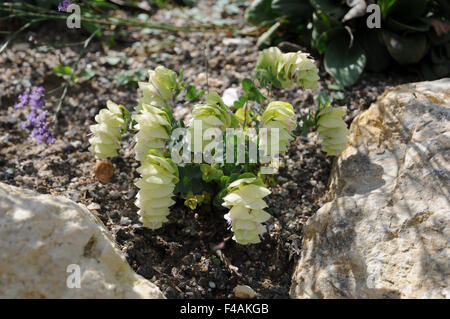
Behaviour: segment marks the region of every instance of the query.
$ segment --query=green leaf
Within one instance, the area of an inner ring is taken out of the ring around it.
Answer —
[[[344,92],[340,91],[336,92],[332,92],[331,95],[334,101],[335,100],[340,102],[344,102],[346,101],[346,97]]]
[[[338,19],[342,17],[346,12],[346,6],[344,6],[340,5],[338,1],[330,0],[310,0],[311,5],[317,10],[321,11],[327,15],[329,16],[333,16]]]
[[[303,20],[307,19],[312,15],[313,9],[308,0],[272,0],[272,9],[290,17],[292,19],[299,20]]]
[[[243,89],[247,92],[251,92],[250,91],[255,85],[252,80],[248,78],[244,78],[242,81],[242,85]]]
[[[350,43],[350,35],[338,37],[331,42],[327,50],[324,58],[326,71],[333,76],[334,79],[340,84],[346,87],[350,86],[356,83],[358,79],[365,67],[367,59],[364,49],[356,42],[354,42],[352,47],[349,47]]]
[[[90,79],[94,77],[95,76],[95,72],[90,68],[86,68],[82,70],[80,74],[83,78],[84,77],[89,80]]]
[[[361,43],[367,55],[367,59],[366,68],[371,71],[380,72],[386,69],[390,64],[392,60],[390,55],[385,45],[381,35],[380,30],[372,29],[374,30],[368,30],[360,37]]]
[[[377,4],[380,7],[383,18],[385,18],[389,15],[392,8],[396,1],[397,0],[378,0]]]
[[[68,75],[72,75],[73,71],[71,67],[66,65],[59,65],[55,67],[52,70],[55,75],[60,76]]]
[[[186,97],[190,100],[194,100],[196,97],[197,96],[196,91],[196,87],[193,85],[189,85],[186,90]]]
[[[249,97],[248,93],[245,94],[239,97],[238,101],[235,101],[234,103],[234,107],[237,109],[239,109],[243,107],[248,100],[248,95]]]
[[[430,28],[430,26],[428,22],[419,20],[415,21],[414,22],[414,26],[413,24],[409,24],[403,23],[394,19],[390,17],[386,20],[385,24],[387,28],[391,31],[397,32],[412,31],[423,32],[427,32]]]
[[[423,16],[427,7],[428,0],[396,0],[390,9],[389,14],[385,17],[389,16],[394,18],[399,21],[404,22],[410,22],[415,20],[418,18]]]
[[[280,15],[272,9],[271,6],[272,0],[254,0],[245,12],[245,19],[250,23],[254,25],[259,25],[263,23],[268,21],[272,21]]]
[[[267,46],[270,46],[272,39],[276,34],[276,31],[280,28],[281,24],[280,22],[276,22],[275,24],[271,26],[268,30],[259,37],[257,41],[257,47],[260,49]]]
[[[332,29],[337,28],[342,28],[342,25],[340,23],[330,19],[326,14],[322,13],[315,12],[313,15],[313,26],[311,34],[311,46],[315,48],[323,47],[324,40],[328,40],[326,37],[321,40],[321,36],[326,32]],[[328,45],[328,42],[324,43]],[[318,42],[321,41],[321,43]]]
[[[333,98],[329,93],[327,90],[322,90],[316,97],[315,95],[315,100],[316,100],[319,107],[320,108],[328,106],[333,102]]]
[[[326,51],[328,45],[331,40],[338,36],[345,34],[346,32],[345,28],[341,26],[337,27],[335,27],[323,32],[317,40],[315,46],[319,52],[319,53],[324,54]]]
[[[337,84],[328,84],[327,86],[329,90],[336,91],[340,91],[344,89],[345,88],[341,85]]]
[[[418,62],[426,55],[428,48],[428,43],[426,35],[421,33],[417,33],[405,36],[401,36],[397,34],[383,29],[382,33],[385,45],[390,54],[399,64],[403,65],[414,64]]]

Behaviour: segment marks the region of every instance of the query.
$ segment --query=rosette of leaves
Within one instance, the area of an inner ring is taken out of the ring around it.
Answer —
[[[103,160],[117,155],[117,149],[120,148],[120,143],[121,135],[126,126],[123,116],[123,112],[126,111],[124,107],[111,101],[107,101],[107,108],[103,109],[95,116],[95,121],[98,123],[89,127],[94,136],[89,139],[90,146],[89,149],[94,154],[97,159]]]
[[[271,193],[261,180],[255,177],[237,179],[228,186],[228,193],[223,199],[223,206],[229,208],[229,212],[224,216],[234,233],[233,239],[238,243],[242,245],[260,243],[260,237],[266,230],[262,223],[270,219],[271,215],[264,211],[267,205],[263,198]]]
[[[136,185],[140,190],[137,195],[136,205],[139,209],[140,220],[144,226],[152,229],[156,229],[161,227],[163,223],[167,221],[167,216],[170,212],[169,207],[175,203],[172,198],[176,183],[178,182],[178,169],[176,165],[171,159],[165,158],[157,151],[151,150],[145,158],[141,160],[141,166],[136,170],[142,175]]]
[[[324,54],[325,69],[339,84],[348,87],[356,83],[364,70],[380,72],[386,69],[394,62],[422,75],[425,79],[434,79],[450,75],[450,51],[448,47],[450,36],[436,37],[436,33],[431,26],[432,20],[450,24],[450,3],[446,0],[344,0],[261,0],[252,2],[246,12],[246,17],[249,22],[266,30],[261,36],[258,42],[262,47],[286,41],[294,42],[317,49],[319,53]],[[367,21],[374,22],[376,13],[380,18],[381,28],[368,29]],[[306,28],[310,22],[313,28]]]
[[[324,108],[319,112],[318,116],[317,125],[318,129],[319,137],[322,141],[322,147],[325,152],[329,155],[334,155],[332,156],[340,155],[347,145],[348,139],[348,129],[346,124],[342,118],[346,112],[346,107],[333,108],[329,106]]]
[[[259,145],[264,149],[265,155],[271,155],[272,136],[271,129],[278,129],[278,145],[279,153],[285,153],[289,147],[290,142],[293,138],[292,131],[297,127],[295,112],[291,104],[279,101],[275,101],[270,103],[269,103],[263,113],[260,128],[264,128],[268,129],[267,135],[267,139],[260,139]]]

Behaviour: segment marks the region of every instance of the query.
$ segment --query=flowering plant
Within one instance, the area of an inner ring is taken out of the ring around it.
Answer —
[[[233,239],[240,244],[258,243],[266,228],[261,224],[271,217],[264,209],[268,206],[264,199],[270,192],[267,185],[279,165],[278,156],[286,152],[296,134],[309,131],[311,127],[317,127],[322,140],[324,151],[331,155],[338,155],[345,147],[347,140],[347,127],[342,118],[346,108],[334,108],[329,105],[319,108],[317,112],[299,120],[292,105],[288,103],[269,99],[260,91],[252,79],[242,80],[243,95],[230,106],[225,104],[219,94],[212,91],[208,93],[204,102],[197,103],[193,108],[191,123],[174,120],[172,112],[175,101],[181,92],[186,91],[186,98],[198,99],[202,94],[190,94],[197,91],[191,86],[186,87],[182,70],[179,74],[159,65],[155,70],[150,70],[148,82],[138,83],[143,95],[137,106],[131,113],[123,106],[109,101],[96,117],[97,124],[92,126],[91,150],[99,160],[115,156],[120,145],[121,134],[127,131],[135,133],[135,155],[141,166],[136,170],[142,175],[136,185],[139,189],[136,204],[139,208],[140,219],[144,226],[153,229],[159,228],[168,221],[169,207],[176,202],[171,198],[177,195],[185,199],[185,205],[194,210],[201,206],[215,207],[216,212],[228,208],[224,216],[234,234]],[[272,93],[272,88],[287,88],[297,84],[307,88],[316,88],[319,77],[313,60],[301,52],[283,54],[278,48],[270,48],[260,53],[256,67],[255,76],[263,91]]]
[[[13,106],[17,109],[21,109],[26,106],[30,106],[30,112],[28,113],[27,120],[22,122],[21,125],[22,129],[31,129],[30,137],[34,139],[40,144],[44,143],[51,144],[54,142],[54,137],[52,131],[49,126],[49,122],[47,121],[47,117],[48,111],[42,109],[45,104],[44,95],[44,87],[35,87],[30,91],[26,91],[21,95],[19,95],[19,101]]]

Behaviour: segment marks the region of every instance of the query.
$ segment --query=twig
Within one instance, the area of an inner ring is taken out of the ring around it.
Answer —
[[[247,100],[244,106],[244,120],[243,127],[245,131],[245,128],[247,120],[247,105],[248,101]]]
[[[223,254],[221,250],[216,250],[215,252],[219,258],[226,266],[230,271],[230,272],[235,274],[240,277],[242,276],[238,271],[238,267],[235,266],[231,264],[227,257]]]
[[[209,68],[208,59],[207,50],[206,52],[207,48],[205,45],[204,54],[205,62],[206,76],[206,80],[207,94],[209,94],[209,82],[208,78]]]
[[[127,25],[145,27],[149,28],[175,32],[221,32],[225,31],[232,32],[236,30],[231,27],[222,27],[222,29],[215,29],[215,25],[209,25],[187,26],[179,27],[161,24],[155,24],[133,18],[128,18],[124,19],[120,18],[110,18],[104,19],[97,16],[90,17],[80,16],[81,21],[91,22],[106,25]],[[43,12],[45,11],[35,12],[22,10],[19,6],[15,5],[16,8],[3,8],[8,5],[12,6],[15,3],[5,3],[0,5],[0,11],[13,12],[19,13],[23,16],[38,17],[45,19],[57,19],[66,20],[68,15],[62,14],[56,14],[51,11]]]

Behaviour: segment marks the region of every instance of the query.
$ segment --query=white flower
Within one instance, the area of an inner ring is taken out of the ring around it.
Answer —
[[[144,226],[153,229],[161,228],[163,222],[168,220],[166,216],[170,213],[169,207],[175,203],[172,197],[175,186],[178,181],[178,170],[175,164],[169,159],[163,157],[154,150],[148,153],[146,158],[141,160],[141,166],[136,170],[141,174],[141,178],[135,185],[140,189],[137,196],[136,205],[141,209],[137,212],[141,216],[140,220]]]
[[[268,220],[272,216],[263,210],[268,206],[262,198],[272,193],[267,188],[261,185],[262,183],[256,178],[243,178],[231,183],[228,188],[231,192],[223,198],[224,202],[222,205],[225,207],[230,208],[229,213],[224,216],[229,222],[234,233],[233,239],[240,244],[248,244],[261,242],[259,236],[263,234],[266,230],[262,223]]]
[[[143,96],[140,101],[138,113],[134,113],[132,117],[139,124],[135,127],[139,130],[136,136],[136,145],[135,149],[136,155],[136,159],[140,160],[145,158],[149,150],[153,149],[164,150],[166,143],[169,140],[172,129],[170,121],[171,113],[171,106],[172,98],[177,87],[177,74],[173,71],[162,66],[158,66],[155,70],[149,70],[149,82],[139,82],[139,86],[142,90]]]
[[[348,129],[346,124],[342,118],[346,111],[346,107],[332,108],[334,107],[325,107],[318,115],[319,118],[317,123],[319,136],[322,140],[322,146],[324,151],[329,155],[339,155],[346,148],[348,140]]]
[[[133,118],[137,123],[138,132],[136,135],[136,145],[135,147],[136,159],[140,161],[146,158],[148,151],[152,149],[156,149],[161,150],[165,148],[166,143],[170,138],[170,134],[172,128],[166,112],[156,107],[146,104],[142,104],[140,112],[133,114]]]
[[[263,113],[260,128],[267,128],[268,132],[266,140],[260,137],[260,145],[264,150],[266,155],[271,155],[272,136],[271,129],[278,128],[278,140],[274,143],[278,143],[279,153],[283,153],[287,151],[293,137],[291,132],[295,129],[296,125],[294,109],[291,104],[279,101],[275,101],[270,103],[269,103]]]
[[[154,106],[162,109],[166,108],[170,109],[170,104],[172,101],[173,94],[177,87],[177,74],[173,71],[162,66],[158,66],[155,70],[149,70],[149,82],[138,82],[140,88],[143,92],[143,97],[140,102],[146,104]]]
[[[275,87],[282,88],[289,88],[296,84],[301,85],[307,89],[312,89],[316,88],[319,79],[318,70],[314,63],[314,60],[308,58],[308,54],[300,51],[293,53],[287,53],[283,54],[277,47],[272,47],[262,51],[259,55],[256,67],[256,76],[263,82],[271,82]]]
[[[195,105],[192,112],[192,121],[189,129],[191,133],[191,149],[194,150],[195,133],[201,134],[202,146],[202,151],[204,146],[208,141],[203,139],[203,135],[206,130],[210,128],[219,128],[222,132],[229,128],[237,127],[238,120],[228,107],[223,102],[220,96],[212,90],[208,95],[205,103]],[[202,130],[196,133],[193,125],[194,121],[201,121],[202,125]]]
[[[281,83],[284,88],[289,88],[296,83],[300,85],[307,89],[313,89],[317,87],[317,83],[319,79],[317,66],[316,68],[313,60],[308,58],[308,54],[299,51],[295,53],[287,53],[283,55],[279,64],[278,65],[278,69],[277,78]]]
[[[107,109],[102,109],[95,117],[95,119],[98,124],[90,126],[90,130],[95,135],[89,139],[90,144],[89,151],[93,152],[98,159],[102,160],[109,157],[113,157],[117,155],[117,150],[120,146],[121,132],[125,127],[125,122],[122,116],[122,111],[118,105],[111,101],[107,101]]]

